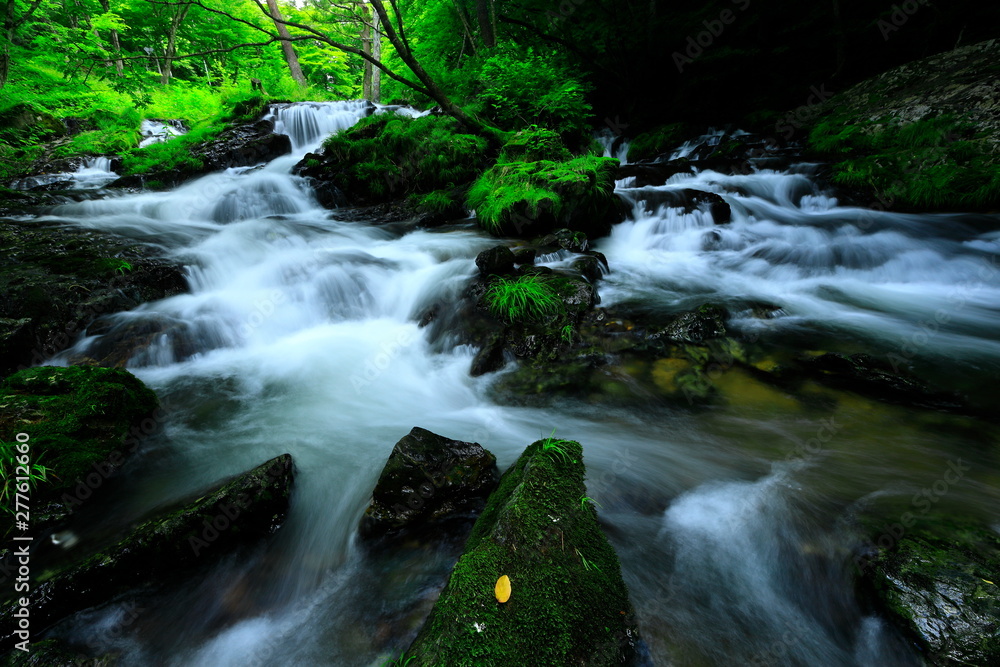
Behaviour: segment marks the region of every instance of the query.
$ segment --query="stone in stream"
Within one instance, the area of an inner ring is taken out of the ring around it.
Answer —
[[[479,253],[475,261],[481,276],[486,278],[492,275],[505,275],[514,272],[515,257],[513,252],[507,246],[499,245]]]
[[[119,595],[147,587],[174,583],[240,546],[254,543],[276,531],[283,523],[288,509],[293,479],[292,456],[283,454],[219,485],[179,508],[145,520],[114,544],[55,574],[45,573],[28,592],[32,635],[37,636],[59,620],[79,611],[106,603]],[[7,599],[0,613],[0,632],[4,647],[12,647],[16,637],[13,631],[17,601]]]
[[[457,521],[469,521],[477,516],[490,492],[495,488],[498,476],[495,456],[479,444],[452,440],[416,426],[395,445],[374,489],[372,501],[362,518],[359,530],[362,538],[370,543],[378,543],[384,539],[394,540],[405,535],[420,534],[441,530]]]
[[[918,524],[906,530],[901,538],[890,540],[891,545],[863,555],[856,561],[879,604],[902,630],[913,638],[932,665],[1000,665],[1000,535],[989,528],[970,521],[949,519],[933,515],[918,519]]]
[[[640,645],[633,612],[617,556],[599,527],[594,507],[585,496],[582,448],[578,443],[549,438],[530,445],[503,477],[476,523],[461,556],[435,606],[402,662],[414,667],[478,665],[488,663],[497,667],[535,665],[612,666],[634,661]],[[505,575],[510,581],[510,599],[496,593],[498,580]]]

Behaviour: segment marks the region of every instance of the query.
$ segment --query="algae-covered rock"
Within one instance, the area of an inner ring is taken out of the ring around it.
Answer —
[[[36,636],[58,620],[78,611],[104,603],[121,594],[139,588],[166,584],[190,573],[239,546],[255,542],[277,530],[283,522],[288,509],[293,478],[291,455],[284,454],[217,486],[180,508],[151,518],[141,523],[115,544],[89,556],[86,560],[33,585],[29,595],[32,634]],[[0,624],[4,646],[11,646],[13,615],[19,607],[11,600],[0,610]]]
[[[122,369],[82,366],[78,367],[40,367],[23,370],[5,379],[0,385],[0,440],[12,443],[19,432],[27,435],[32,461],[50,469],[47,478],[32,493],[33,506],[39,511],[50,500],[63,507],[48,507],[45,512],[51,517],[73,509],[74,501],[59,497],[72,493],[80,483],[87,485],[87,495],[106,478],[120,468],[137,446],[139,436],[152,432],[156,422],[152,417],[158,406],[157,396],[134,376]],[[90,475],[97,475],[98,484],[81,482]],[[35,512],[35,522],[41,512]],[[150,422],[143,427],[144,419]]]
[[[504,475],[471,534],[445,588],[406,656],[412,666],[448,665],[453,667],[489,664],[494,666],[619,665],[633,659],[637,638],[633,612],[615,553],[598,526],[596,511],[585,495],[582,447],[576,442],[549,439],[533,443]],[[497,583],[502,576],[509,577],[510,597],[505,603],[498,602]]]
[[[445,524],[458,520],[471,521],[483,507],[489,494],[495,487],[499,476],[494,455],[477,443],[452,440],[416,426],[396,444],[379,478],[372,500],[361,521],[360,532],[363,539],[371,540],[439,529]]]
[[[877,597],[894,622],[917,641],[933,665],[1000,665],[1000,536],[994,531],[970,521],[943,520],[939,517],[930,517],[913,527],[887,548],[880,549],[865,562],[865,574]]]

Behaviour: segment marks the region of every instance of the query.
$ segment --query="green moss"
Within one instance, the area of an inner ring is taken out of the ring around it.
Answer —
[[[23,370],[5,379],[0,386],[0,440],[13,443],[17,433],[28,433],[32,459],[40,462],[52,471],[41,490],[47,496],[56,495],[74,486],[78,478],[92,472],[93,465],[107,462],[111,454],[122,447],[130,428],[155,410],[158,402],[155,394],[127,371],[121,369],[82,367],[40,367]]]
[[[572,156],[563,144],[559,134],[547,129],[533,126],[517,133],[507,141],[501,150],[498,160],[500,162],[532,162],[541,160],[560,161],[570,160]]]
[[[456,199],[454,190],[436,190],[424,195],[414,195],[412,198],[418,211],[429,213],[444,213],[455,208],[459,203]]]
[[[453,188],[474,180],[485,166],[487,143],[484,138],[459,132],[456,121],[450,117],[428,116],[415,119],[391,114],[381,114],[363,119],[351,128],[328,138],[324,144],[331,181],[350,196],[360,201],[400,198],[413,194],[424,194]]]
[[[818,123],[810,133],[811,148],[821,156],[834,161],[832,180],[839,185],[864,191],[872,191],[880,204],[887,207],[917,207],[927,209],[983,209],[1000,205],[1000,157],[985,138],[976,134],[971,125],[958,121],[952,116],[945,115],[906,124],[888,118],[873,122],[852,123],[842,116],[833,116]]]
[[[634,634],[632,611],[616,554],[599,528],[594,506],[579,500],[585,496],[582,446],[573,441],[558,441],[565,457],[544,450],[548,441],[534,442],[505,474],[471,532],[464,551],[434,609],[406,656],[416,665],[619,665]],[[508,602],[499,604],[494,594],[494,586],[501,575],[510,577],[512,592]]]
[[[599,220],[605,217],[614,199],[614,178],[618,160],[589,155],[560,161],[550,160],[499,162],[483,174],[471,187],[467,199],[468,205],[476,211],[478,224],[494,235],[521,235],[543,233],[556,226],[574,226],[581,217]]]
[[[124,153],[122,167],[123,175],[134,175],[147,173],[153,171],[197,171],[203,168],[203,161],[191,155],[191,149],[198,144],[213,140],[225,128],[221,124],[211,124],[193,129],[186,134],[166,142],[156,143]]]

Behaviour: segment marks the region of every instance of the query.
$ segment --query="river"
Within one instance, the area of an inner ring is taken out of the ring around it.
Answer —
[[[395,442],[415,426],[488,447],[504,470],[528,444],[551,433],[583,443],[590,495],[621,561],[643,634],[656,665],[918,665],[916,650],[855,595],[853,515],[876,498],[909,497],[940,480],[961,459],[962,478],[934,500],[936,506],[997,520],[1000,503],[996,427],[974,419],[894,406],[812,384],[795,396],[728,372],[719,382],[725,401],[697,411],[656,399],[600,410],[581,399],[533,408],[497,404],[489,391],[496,374],[473,379],[468,372],[475,350],[429,336],[417,323],[428,309],[456,303],[475,271],[475,255],[496,243],[469,221],[430,231],[345,221],[317,205],[303,179],[291,175],[292,166],[331,132],[346,128],[366,113],[360,102],[287,105],[276,112],[278,129],[292,136],[293,153],[264,165],[212,174],[172,190],[110,197],[61,206],[48,219],[120,234],[153,244],[186,267],[191,291],[115,316],[121,328],[145,320],[171,323],[162,336],[132,357],[128,368],[156,391],[170,414],[162,433],[147,442],[110,498],[75,528],[81,542],[287,451],[296,460],[297,480],[288,521],[269,543],[246,558],[225,560],[196,581],[148,596],[76,615],[54,631],[100,650],[116,650],[128,666],[377,665],[405,648],[450,564],[445,554],[418,551],[391,565],[371,563],[355,543],[356,528],[377,477]],[[660,187],[618,187],[633,213],[595,246],[606,254],[612,271],[598,285],[603,306],[637,303],[669,313],[709,302],[731,304],[757,301],[781,307],[770,320],[737,312],[730,326],[781,347],[894,354],[944,386],[969,392],[980,407],[996,404],[992,381],[1000,370],[1000,237],[964,216],[908,215],[841,206],[816,184],[814,165],[799,165],[787,171],[679,174]],[[733,208],[732,223],[716,227],[706,211],[683,212],[664,203],[666,190],[688,188],[720,194]],[[71,353],[82,354],[99,339],[85,336]]]

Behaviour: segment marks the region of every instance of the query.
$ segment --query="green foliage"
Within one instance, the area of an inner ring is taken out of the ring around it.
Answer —
[[[510,322],[541,321],[560,315],[565,311],[562,301],[544,276],[530,275],[514,279],[496,278],[491,284],[485,295],[486,304],[492,313],[499,318]]]
[[[195,129],[186,134],[166,142],[156,143],[127,152],[123,156],[123,175],[131,175],[147,173],[154,170],[161,171],[173,170],[188,171],[198,171],[204,166],[200,159],[191,155],[192,148],[198,144],[212,140],[223,130],[219,124]]]
[[[129,262],[123,259],[117,258],[107,258],[102,261],[111,273],[124,276],[127,273],[131,272],[134,266]]]
[[[567,464],[576,462],[569,453],[571,449],[572,441],[555,438],[551,436],[540,441],[541,445],[541,451],[550,455],[555,459]]]
[[[52,471],[39,463],[37,459],[32,460],[30,455],[19,454],[17,450],[17,443],[0,441],[0,477],[2,477],[2,486],[0,486],[0,511],[11,514],[15,514],[15,495],[17,487],[17,477],[26,477],[26,482],[30,490],[35,490],[41,482],[45,482]],[[28,461],[27,465],[21,466],[21,461]],[[20,466],[22,470],[16,470]]]
[[[418,211],[429,213],[441,214],[453,209],[458,205],[453,190],[436,190],[424,195],[413,195],[414,202]]]
[[[484,138],[459,132],[457,124],[451,117],[429,116],[414,119],[393,114],[381,114],[363,119],[351,128],[328,138],[324,144],[327,162],[333,170],[332,179],[349,197],[362,200],[397,198],[413,194],[422,194],[449,189],[470,182],[478,176],[485,164],[487,144]],[[443,205],[443,197],[440,193],[421,200],[429,205]]]
[[[861,124],[848,123],[842,118],[834,117],[823,120],[810,132],[810,144],[816,152],[837,162],[833,171],[833,180],[840,185],[863,190],[873,189],[880,205],[945,209],[990,208],[1000,202],[1000,158],[985,148],[990,144],[976,136],[971,126],[957,122],[952,116],[941,116],[901,125],[896,118]]]
[[[508,129],[519,129],[539,124],[563,135],[580,134],[588,125],[591,118],[591,106],[586,100],[586,94],[592,88],[583,81],[579,71],[569,64],[566,58],[558,52],[536,50],[530,47],[523,50],[509,44],[495,49],[495,53],[485,60],[476,75],[477,99],[481,101],[486,115],[502,127]]]
[[[563,161],[571,159],[572,155],[565,147],[558,133],[550,130],[533,125],[518,132],[508,140],[501,150],[498,162],[513,162],[517,161],[532,162],[540,160]]]
[[[476,211],[478,224],[493,234],[524,233],[525,228],[535,232],[558,223],[565,224],[571,215],[589,213],[599,218],[613,195],[614,185],[614,170],[618,163],[613,159],[588,155],[564,161],[541,160],[532,162],[499,162],[483,174],[472,186],[467,197],[467,205]]]

